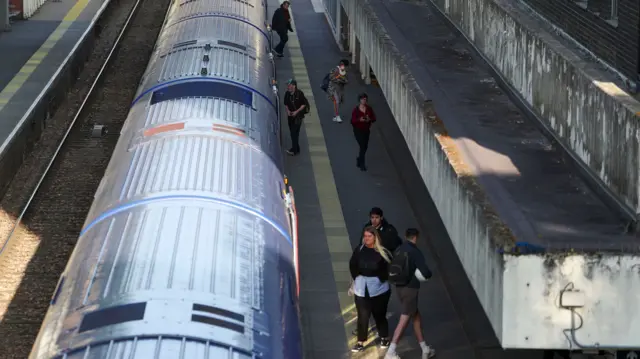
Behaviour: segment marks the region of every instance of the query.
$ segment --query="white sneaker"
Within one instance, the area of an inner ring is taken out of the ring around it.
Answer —
[[[430,347],[427,347],[427,351],[423,351],[422,354],[422,359],[429,359],[435,357],[436,353],[434,349]]]
[[[343,122],[340,116],[337,116],[333,118],[333,122],[340,123],[342,123]]]
[[[392,353],[387,352],[387,353],[384,358],[385,359],[400,359],[399,355],[396,352]]]

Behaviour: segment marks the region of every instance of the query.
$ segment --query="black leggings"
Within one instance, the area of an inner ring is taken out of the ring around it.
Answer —
[[[354,136],[359,146],[359,151],[357,159],[358,166],[365,166],[365,155],[368,148],[370,134],[370,130],[362,130],[358,128],[353,127]]]
[[[364,297],[355,296],[355,303],[358,315],[357,322],[357,336],[358,342],[363,342],[367,340],[368,336],[369,322],[370,316],[373,316],[378,332],[380,338],[389,338],[389,327],[386,315],[391,292],[390,290],[382,294],[374,297],[370,297],[367,290]]]

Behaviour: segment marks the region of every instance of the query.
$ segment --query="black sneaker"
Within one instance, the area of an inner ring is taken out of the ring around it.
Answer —
[[[277,57],[281,57],[280,58],[284,57],[284,54],[282,53],[275,52]]]
[[[355,353],[364,351],[364,347],[363,344],[359,343],[358,343],[350,350]]]
[[[293,150],[290,149],[285,151],[288,155],[293,156],[297,155],[296,154]]]
[[[390,342],[389,339],[385,338],[377,338],[376,342],[378,346],[382,349],[388,348],[390,346]]]

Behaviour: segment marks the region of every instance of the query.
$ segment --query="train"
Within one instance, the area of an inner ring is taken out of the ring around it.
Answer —
[[[29,358],[120,358],[301,359],[302,355],[298,302],[297,221],[293,193],[285,178],[278,92],[270,26],[267,22],[267,4],[261,0],[176,0],[170,4],[164,23],[110,161],[103,176],[73,252],[55,290]]]

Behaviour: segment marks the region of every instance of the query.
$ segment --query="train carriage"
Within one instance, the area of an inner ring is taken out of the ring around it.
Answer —
[[[56,289],[50,307],[30,357],[35,358],[302,358],[297,308],[294,216],[284,181],[277,94],[274,90],[274,68],[264,4],[258,0],[179,0],[172,3],[141,84],[74,251]]]

